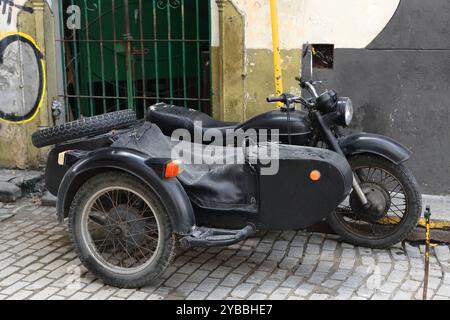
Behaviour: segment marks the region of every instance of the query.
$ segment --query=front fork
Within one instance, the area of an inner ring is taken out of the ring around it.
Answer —
[[[365,207],[369,205],[367,198],[360,186],[355,176],[355,173],[353,173],[353,181],[352,185],[360,201],[363,205]]]
[[[339,145],[338,141],[327,125],[326,125],[324,120],[320,114],[316,111],[314,115],[317,122],[320,127],[321,132],[332,150],[336,152],[345,157],[346,157]],[[370,205],[368,202],[367,198],[362,189],[353,171],[353,181],[352,185],[355,192],[362,205],[366,207]]]

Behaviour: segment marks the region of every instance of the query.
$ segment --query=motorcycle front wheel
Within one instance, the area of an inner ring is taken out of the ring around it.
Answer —
[[[372,205],[369,209],[361,205],[354,191],[327,219],[331,227],[345,241],[357,246],[361,246],[373,248],[386,248],[404,240],[417,224],[420,218],[422,206],[421,194],[416,180],[410,171],[402,164],[395,164],[384,158],[376,155],[365,154],[351,157],[348,160],[365,194]]]

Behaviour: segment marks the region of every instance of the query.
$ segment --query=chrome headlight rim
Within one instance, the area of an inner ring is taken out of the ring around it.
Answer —
[[[347,97],[343,97],[338,99],[337,106],[337,110],[339,115],[336,120],[337,124],[345,127],[350,125],[353,119],[354,112],[353,103],[351,99]]]

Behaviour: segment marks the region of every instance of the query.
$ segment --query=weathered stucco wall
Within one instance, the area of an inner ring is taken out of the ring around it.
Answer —
[[[272,41],[269,0],[226,0],[223,10],[225,30],[224,37],[226,77],[224,87],[223,110],[218,110],[220,101],[218,97],[220,78],[218,65],[220,41],[220,32],[219,11],[215,0],[211,0],[212,14],[212,30],[214,115],[229,120],[243,120],[274,107],[265,102],[265,98],[274,92],[273,79]],[[401,0],[278,0],[278,8],[284,91],[299,92],[297,84],[293,78],[300,73],[301,61],[300,57],[303,44],[307,42],[314,43],[332,43],[337,48],[362,48],[368,45],[383,29],[392,17]]]
[[[48,33],[48,41],[51,41],[50,52],[54,57],[53,23],[51,11],[46,1],[32,1],[20,0],[12,2],[3,2],[0,14],[0,166],[15,168],[33,168],[38,167],[42,153],[31,144],[31,135],[39,126],[48,125],[49,117],[47,110],[48,98],[47,91],[47,74],[54,75],[54,59],[47,70],[45,65],[46,49],[44,30]],[[55,85],[54,81],[50,81],[52,89]]]
[[[419,181],[424,192],[432,194],[450,194],[450,111],[448,90],[450,86],[450,40],[448,36],[450,29],[450,2],[446,0],[423,1],[419,0],[402,0],[393,17],[387,23],[385,27],[372,41],[363,47],[338,48],[335,52],[335,64],[333,70],[317,70],[316,77],[327,81],[327,86],[336,88],[340,94],[352,97],[355,106],[356,118],[352,125],[354,129],[383,134],[395,138],[413,152],[411,160],[407,163]]]
[[[333,43],[339,48],[365,47],[381,32],[392,17],[399,6],[400,0],[278,0],[278,13],[280,24],[280,40],[282,49],[293,49],[300,48],[304,42],[308,41],[312,43]],[[245,29],[246,47],[254,49],[272,49],[271,35],[270,0],[229,0],[242,14],[245,21]],[[212,45],[215,47],[219,46],[219,34],[218,11],[216,0],[212,0]]]
[[[316,70],[316,79],[325,80],[325,87],[337,89],[340,94],[352,97],[356,108],[353,129],[383,134],[393,137],[413,151],[413,156],[407,165],[414,171],[425,193],[446,194],[450,193],[450,132],[449,128],[450,114],[448,102],[450,48],[449,31],[450,2],[446,0],[423,1],[413,0],[278,0],[278,9],[282,55],[284,91],[299,92],[293,77],[300,71],[300,52],[304,43],[333,44],[335,49],[334,70]],[[243,120],[274,107],[265,102],[265,97],[273,93],[272,43],[269,0],[229,0],[224,9],[224,17],[227,27],[223,36],[226,52],[243,50],[245,55],[230,54],[228,64],[236,63],[242,71],[241,80],[236,76],[224,83],[226,94],[244,98],[228,103],[231,98],[224,97],[224,111],[214,113],[228,120]],[[212,25],[214,105],[216,109],[220,69],[215,65],[221,43],[219,17],[215,4],[216,0],[212,0],[213,6]],[[235,36],[244,24],[243,38]],[[305,65],[303,76],[309,77],[309,66]],[[232,10],[241,14],[227,20]],[[233,28],[234,23],[240,27]]]

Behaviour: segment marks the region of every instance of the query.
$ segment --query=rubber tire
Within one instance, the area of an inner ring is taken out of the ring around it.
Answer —
[[[76,121],[70,122],[52,127],[43,129],[36,132],[32,135],[32,142],[35,147],[40,148],[81,138],[106,133],[115,129],[123,129],[132,126],[137,122],[136,113],[131,110],[122,110],[101,115],[83,118]]]
[[[409,169],[402,164],[397,165],[382,157],[375,155],[365,154],[363,155],[357,155],[349,158],[349,162],[352,168],[362,165],[369,165],[378,167],[384,169],[397,178],[404,187],[406,196],[409,204],[406,218],[396,232],[386,238],[376,239],[372,239],[365,237],[356,235],[348,231],[342,224],[336,213],[332,213],[328,218],[328,222],[331,228],[346,242],[353,244],[353,245],[378,249],[384,249],[403,241],[417,225],[421,216],[422,204],[422,200],[417,181]]]
[[[166,210],[156,194],[135,178],[127,174],[115,171],[111,171],[105,173],[99,174],[91,178],[85,183],[81,187],[76,194],[71,204],[69,212],[69,230],[70,236],[80,260],[86,268],[105,283],[112,286],[122,288],[140,288],[151,284],[170,264],[175,256],[176,242],[171,223]],[[138,191],[141,195],[145,195],[146,200],[152,205],[158,218],[161,227],[162,239],[157,251],[155,259],[144,269],[134,274],[126,274],[115,273],[103,266],[95,258],[90,252],[81,235],[81,217],[84,207],[92,194],[99,190],[113,185],[125,187]]]

